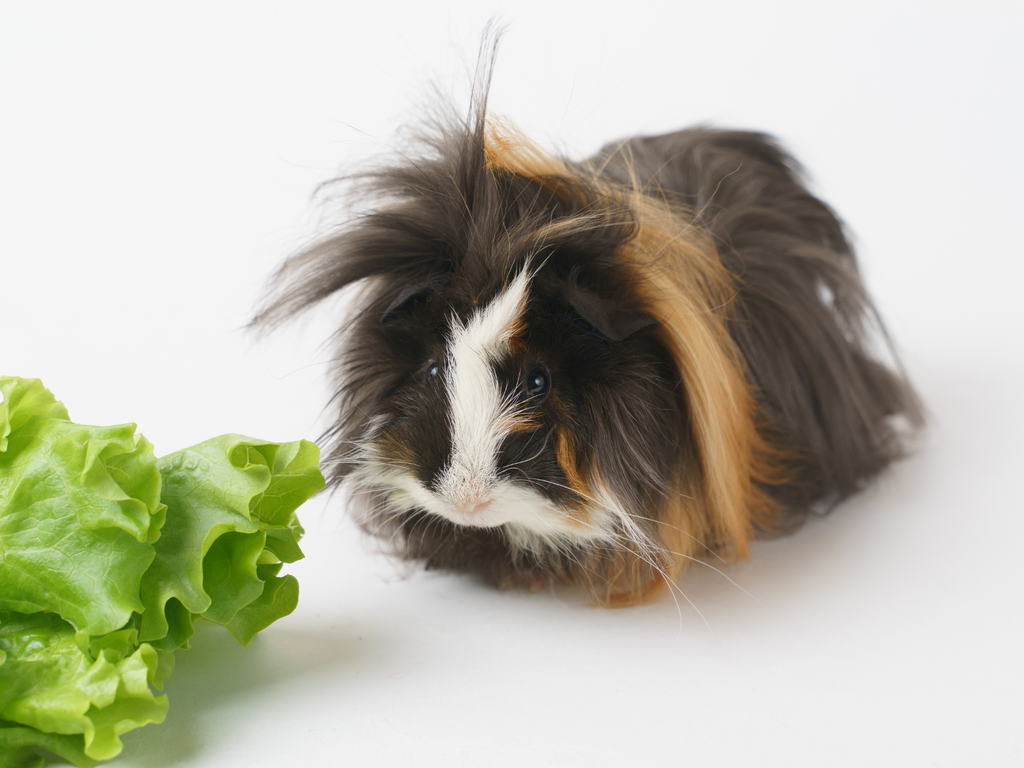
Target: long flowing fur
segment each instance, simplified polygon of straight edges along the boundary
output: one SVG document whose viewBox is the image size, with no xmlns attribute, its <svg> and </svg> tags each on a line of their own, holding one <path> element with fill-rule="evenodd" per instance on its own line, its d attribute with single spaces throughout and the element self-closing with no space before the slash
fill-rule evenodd
<svg viewBox="0 0 1024 768">
<path fill-rule="evenodd" d="M 833 504 L 854 492 L 904 452 L 899 421 L 913 428 L 923 423 L 921 406 L 900 370 L 880 363 L 872 346 L 889 340 L 863 285 L 841 222 L 803 184 L 800 170 L 774 141 L 760 134 L 699 128 L 612 144 L 584 163 L 547 155 L 506 124 L 489 118 L 483 98 L 467 121 L 436 122 L 404 160 L 352 178 L 353 190 L 378 206 L 286 264 L 277 277 L 278 291 L 254 322 L 269 327 L 352 285 L 360 287 L 340 335 L 335 424 L 328 460 L 333 484 L 351 479 L 362 526 L 392 542 L 397 553 L 435 567 L 474 572 L 496 583 L 572 582 L 611 606 L 643 601 L 706 553 L 745 558 L 752 537 L 793 529 L 817 504 Z M 515 529 L 463 527 L 409 504 L 398 504 L 370 480 L 385 459 L 427 475 L 445 464 L 446 443 L 427 423 L 403 415 L 445 408 L 443 397 L 415 383 L 435 337 L 418 327 L 434 312 L 467 313 L 500 290 L 522 269 L 533 269 L 531 292 L 543 333 L 516 335 L 517 353 L 550 343 L 553 355 L 572 345 L 574 387 L 555 391 L 537 412 L 510 412 L 509 467 L 561 508 L 581 530 L 601 528 L 601 535 L 531 536 Z"/>
</svg>

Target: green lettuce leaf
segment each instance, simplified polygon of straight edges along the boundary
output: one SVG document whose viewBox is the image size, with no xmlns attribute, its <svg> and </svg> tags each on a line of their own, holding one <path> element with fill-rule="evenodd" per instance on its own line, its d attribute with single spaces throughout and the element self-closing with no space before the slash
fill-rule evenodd
<svg viewBox="0 0 1024 768">
<path fill-rule="evenodd" d="M 103 428 L 73 424 L 65 408 L 38 380 L 0 377 L 0 630 L 0 768 L 34 768 L 42 764 L 38 750 L 46 750 L 84 768 L 121 753 L 121 734 L 146 724 L 164 720 L 168 698 L 154 695 L 174 669 L 174 650 L 187 647 L 197 619 L 219 622 L 242 644 L 297 606 L 298 584 L 293 576 L 279 576 L 280 567 L 303 557 L 298 543 L 303 532 L 294 510 L 324 486 L 317 446 L 305 441 L 278 444 L 235 435 L 224 435 L 156 460 L 151 444 L 129 424 Z"/>
<path fill-rule="evenodd" d="M 5 451 L 7 447 L 7 438 L 11 431 L 20 427 L 25 421 L 35 416 L 58 419 L 69 420 L 69 415 L 61 402 L 57 401 L 50 391 L 44 387 L 40 379 L 22 379 L 15 377 L 0 377 L 0 394 L 2 398 L 0 405 L 0 452 Z"/>
<path fill-rule="evenodd" d="M 83 755 L 91 760 L 109 759 L 120 753 L 122 746 L 119 736 L 129 730 L 150 723 L 163 722 L 168 706 L 166 696 L 155 697 L 149 686 L 157 671 L 158 653 L 145 643 L 125 657 L 101 649 L 95 658 L 81 648 L 73 627 L 53 613 L 18 614 L 4 612 L 0 617 L 0 645 L 6 657 L 0 667 L 0 719 L 10 724 L 0 728 L 0 745 L 6 728 L 16 728 L 16 734 L 8 733 L 7 742 L 17 735 L 22 750 L 33 743 L 27 727 L 42 735 L 34 744 L 64 754 L 53 745 L 62 743 L 44 740 L 43 734 L 82 735 L 74 744 L 81 744 Z"/>
<path fill-rule="evenodd" d="M 98 763 L 85 754 L 81 736 L 44 733 L 33 728 L 0 721 L 0 768 L 44 768 L 44 758 L 36 751 L 38 747 L 55 754 L 81 768 L 92 768 Z"/>
<path fill-rule="evenodd" d="M 307 441 L 279 444 L 226 434 L 161 458 L 158 463 L 163 481 L 162 501 L 168 505 L 167 519 L 156 546 L 156 558 L 142 580 L 141 593 L 144 606 L 139 639 L 166 651 L 186 646 L 198 617 L 230 626 L 235 614 L 262 596 L 266 582 L 258 570 L 268 551 L 275 559 L 290 562 L 303 557 L 297 541 L 302 531 L 295 517 L 296 508 L 325 486 L 318 467 L 319 449 Z M 279 600 L 267 603 L 262 608 L 268 624 L 293 610 L 295 601 Z"/>
<path fill-rule="evenodd" d="M 36 380 L 2 378 L 0 384 L 4 399 L 4 449 L 0 456 L 0 610 L 27 613 L 48 610 L 59 614 L 79 630 L 98 635 L 120 629 L 134 612 L 144 608 L 138 594 L 142 577 L 156 554 L 151 542 L 157 540 L 166 509 L 159 500 L 161 482 L 152 445 L 129 424 L 110 427 L 90 427 L 71 423 L 63 406 Z"/>
<path fill-rule="evenodd" d="M 297 605 L 299 593 L 298 582 L 292 575 L 282 577 L 266 574 L 264 590 L 256 600 L 240 609 L 226 625 L 227 629 L 241 645 L 246 646 L 255 635 L 283 616 L 292 612 Z M 269 567 L 261 564 L 260 569 Z"/>
</svg>

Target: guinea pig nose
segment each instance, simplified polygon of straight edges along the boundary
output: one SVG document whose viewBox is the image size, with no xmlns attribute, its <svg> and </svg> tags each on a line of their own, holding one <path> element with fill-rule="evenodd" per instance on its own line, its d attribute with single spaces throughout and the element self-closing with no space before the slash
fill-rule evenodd
<svg viewBox="0 0 1024 768">
<path fill-rule="evenodd" d="M 488 508 L 491 502 L 490 499 L 485 499 L 474 503 L 468 510 L 469 515 L 478 515 Z"/>
<path fill-rule="evenodd" d="M 460 513 L 468 517 L 474 517 L 483 513 L 491 505 L 491 498 L 485 493 L 474 493 L 452 501 Z"/>
</svg>

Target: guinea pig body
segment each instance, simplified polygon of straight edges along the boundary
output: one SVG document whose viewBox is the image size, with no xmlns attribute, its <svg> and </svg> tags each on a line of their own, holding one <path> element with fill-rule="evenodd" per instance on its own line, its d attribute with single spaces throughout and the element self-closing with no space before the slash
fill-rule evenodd
<svg viewBox="0 0 1024 768">
<path fill-rule="evenodd" d="M 641 602 L 709 551 L 725 557 L 746 557 L 753 536 L 792 529 L 814 505 L 847 497 L 903 452 L 894 416 L 920 424 L 921 407 L 903 375 L 879 362 L 869 349 L 880 327 L 839 220 L 804 187 L 795 164 L 772 140 L 760 134 L 699 129 L 611 144 L 589 161 L 574 163 L 548 155 L 481 112 L 467 123 L 439 128 L 416 159 L 366 173 L 361 187 L 378 205 L 343 231 L 292 260 L 282 273 L 286 286 L 263 320 L 299 311 L 348 286 L 358 286 L 340 345 L 331 479 L 348 482 L 360 524 L 404 555 L 436 568 L 474 572 L 495 583 L 570 582 L 611 606 Z"/>
</svg>

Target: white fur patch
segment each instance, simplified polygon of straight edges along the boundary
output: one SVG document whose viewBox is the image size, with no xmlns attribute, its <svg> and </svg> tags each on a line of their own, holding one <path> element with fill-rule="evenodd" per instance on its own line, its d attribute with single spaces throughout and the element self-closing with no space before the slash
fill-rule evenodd
<svg viewBox="0 0 1024 768">
<path fill-rule="evenodd" d="M 381 492 L 383 506 L 375 509 L 372 514 L 381 515 L 384 521 L 395 514 L 421 509 L 461 525 L 486 528 L 504 526 L 509 542 L 516 548 L 529 551 L 540 551 L 580 541 L 598 541 L 610 544 L 616 540 L 614 532 L 606 526 L 583 525 L 572 521 L 569 513 L 532 488 L 500 479 L 495 480 L 490 489 L 492 501 L 486 509 L 473 515 L 462 512 L 441 496 L 428 489 L 404 467 L 390 464 L 385 457 L 371 455 L 352 477 L 362 489 Z"/>
<path fill-rule="evenodd" d="M 444 373 L 446 387 L 449 393 L 452 446 L 451 460 L 439 479 L 439 493 L 458 510 L 469 513 L 476 505 L 491 501 L 497 482 L 497 455 L 500 444 L 507 435 L 507 418 L 516 410 L 517 402 L 504 399 L 493 366 L 507 350 L 526 306 L 530 275 L 525 268 L 505 290 L 464 324 L 456 318 L 452 322 L 452 333 Z"/>
</svg>

